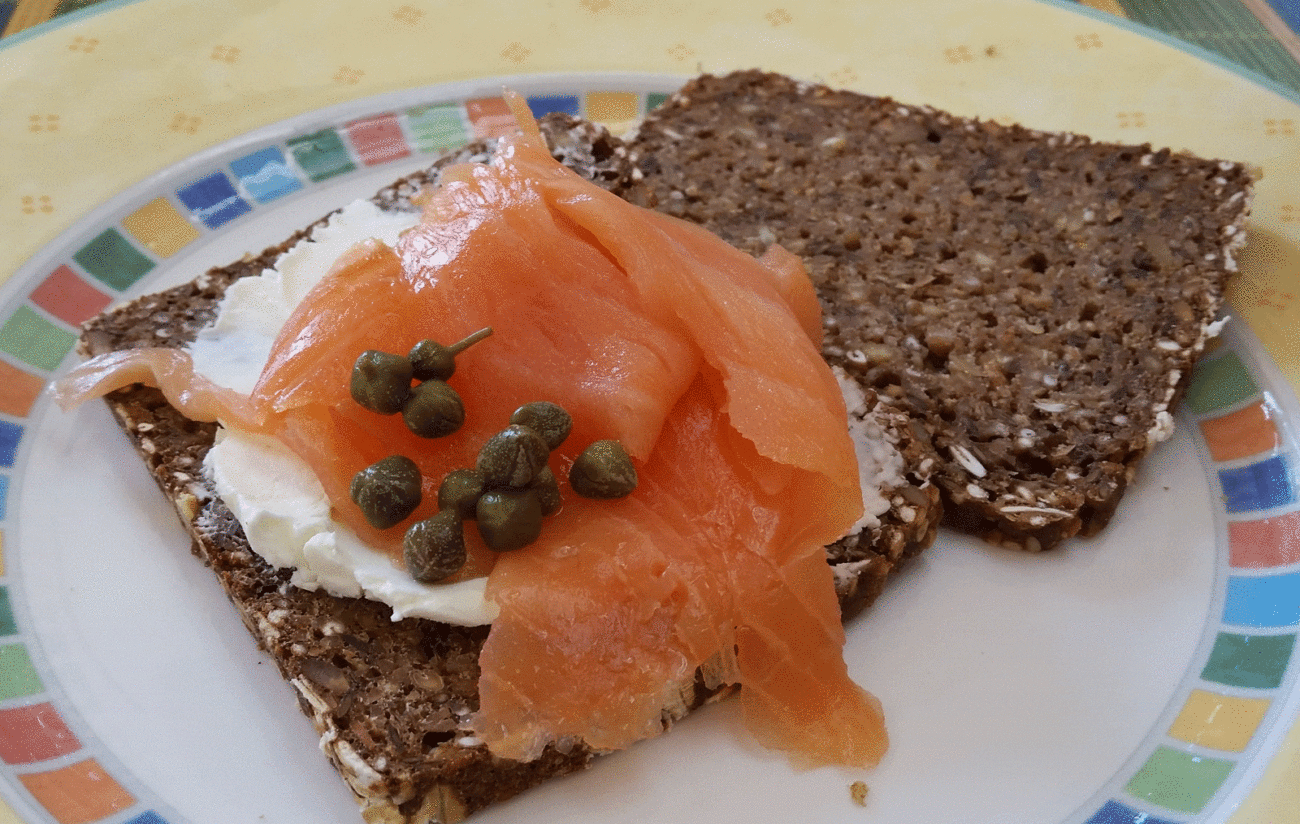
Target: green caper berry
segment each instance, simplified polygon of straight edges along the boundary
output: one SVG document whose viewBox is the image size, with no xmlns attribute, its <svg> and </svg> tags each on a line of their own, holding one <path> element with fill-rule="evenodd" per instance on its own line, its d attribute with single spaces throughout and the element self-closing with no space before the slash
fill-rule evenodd
<svg viewBox="0 0 1300 824">
<path fill-rule="evenodd" d="M 488 439 L 478 454 L 476 467 L 482 474 L 488 486 L 502 486 L 523 487 L 530 483 L 544 466 L 549 456 L 549 451 L 543 438 L 530 428 L 513 424 Z"/>
<path fill-rule="evenodd" d="M 463 404 L 458 393 L 446 383 L 438 380 L 426 380 L 411 390 L 410 396 L 401 409 L 407 428 L 418 436 L 426 438 L 440 438 L 456 432 L 464 422 L 465 416 Z"/>
<path fill-rule="evenodd" d="M 521 548 L 535 541 L 540 534 L 542 526 L 542 506 L 535 492 L 525 489 L 494 489 L 487 492 L 480 498 L 477 507 L 477 526 L 486 545 L 496 551 L 508 551 Z"/>
<path fill-rule="evenodd" d="M 411 349 L 408 356 L 413 365 L 414 376 L 420 380 L 433 379 L 447 381 L 454 373 L 456 368 L 455 357 L 469 347 L 492 334 L 492 327 L 486 327 L 454 344 L 445 346 L 431 339 L 421 340 Z"/>
<path fill-rule="evenodd" d="M 511 416 L 510 423 L 529 427 L 542 436 L 549 449 L 553 450 L 559 447 L 568 436 L 572 428 L 572 419 L 568 412 L 558 405 L 550 402 L 540 401 L 526 404 L 518 408 Z"/>
<path fill-rule="evenodd" d="M 621 444 L 615 440 L 599 440 L 587 447 L 574 462 L 569 474 L 569 483 L 576 493 L 585 497 L 599 499 L 614 499 L 624 497 L 632 492 L 637 484 L 637 474 L 629 456 Z"/>
<path fill-rule="evenodd" d="M 356 473 L 350 486 L 350 495 L 370 524 L 378 529 L 386 529 L 395 525 L 410 515 L 418 506 L 422 498 L 421 475 L 418 466 L 409 458 L 397 454 L 383 459 Z"/>
<path fill-rule="evenodd" d="M 478 499 L 484 493 L 485 485 L 482 473 L 473 469 L 459 469 L 451 472 L 445 477 L 439 488 L 437 499 L 440 510 L 452 510 L 457 512 L 461 518 L 475 518 Z"/>
<path fill-rule="evenodd" d="M 403 558 L 409 574 L 417 581 L 424 583 L 433 583 L 442 580 L 460 570 L 467 560 L 467 555 L 461 518 L 452 510 L 442 510 L 431 518 L 415 523 L 406 531 L 403 541 Z"/>
<path fill-rule="evenodd" d="M 534 492 L 537 496 L 542 508 L 542 516 L 550 516 L 559 510 L 562 505 L 562 498 L 559 483 L 553 471 L 548 467 L 543 467 L 526 488 Z"/>
<path fill-rule="evenodd" d="M 381 414 L 390 415 L 401 411 L 410 393 L 413 370 L 409 358 L 376 350 L 369 350 L 362 353 L 354 363 L 350 384 L 350 392 L 356 402 L 367 409 Z"/>
</svg>

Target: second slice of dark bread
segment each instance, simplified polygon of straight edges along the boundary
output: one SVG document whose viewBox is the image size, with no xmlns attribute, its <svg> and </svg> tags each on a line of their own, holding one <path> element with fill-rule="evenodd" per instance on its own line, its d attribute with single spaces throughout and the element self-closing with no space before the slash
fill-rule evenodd
<svg viewBox="0 0 1300 824">
<path fill-rule="evenodd" d="M 693 80 L 651 114 L 628 141 L 637 172 L 620 194 L 631 201 L 701 224 L 743 250 L 758 253 L 775 241 L 804 258 L 826 312 L 824 355 L 923 425 L 943 461 L 936 473 L 949 522 L 994 542 L 1036 551 L 1076 534 L 1093 535 L 1109 522 L 1140 458 L 1173 427 L 1171 416 L 1221 309 L 1234 251 L 1244 240 L 1252 179 L 1241 164 L 970 119 L 756 71 Z"/>
</svg>

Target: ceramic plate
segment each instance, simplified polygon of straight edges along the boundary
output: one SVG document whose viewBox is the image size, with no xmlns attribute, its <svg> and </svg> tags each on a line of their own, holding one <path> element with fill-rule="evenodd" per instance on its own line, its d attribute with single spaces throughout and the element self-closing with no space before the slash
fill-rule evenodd
<svg viewBox="0 0 1300 824">
<path fill-rule="evenodd" d="M 1300 656 L 1293 654 L 1300 617 L 1300 491 L 1290 338 L 1299 196 L 1282 159 L 1293 147 L 1297 107 L 1274 90 L 1100 20 L 1033 2 L 990 3 L 987 20 L 937 0 L 914 12 L 882 11 L 877 19 L 813 6 L 797 12 L 762 7 L 653 11 L 596 0 L 550 18 L 599 36 L 610 15 L 659 24 L 629 39 L 658 49 L 637 68 L 602 44 L 561 72 L 550 41 L 526 38 L 530 26 L 563 43 L 564 32 L 518 15 L 466 80 L 445 69 L 433 84 L 348 53 L 329 88 L 239 67 L 265 59 L 266 42 L 239 39 L 279 21 L 278 52 L 321 36 L 320 16 L 295 2 L 268 5 L 257 26 L 185 17 L 181 5 L 154 0 L 79 20 L 3 52 L 53 60 L 109 48 L 149 7 L 175 9 L 185 27 L 173 41 L 208 60 L 193 88 L 171 88 L 176 113 L 153 158 L 125 150 L 163 92 L 151 71 L 116 95 L 139 109 L 129 125 L 96 100 L 62 110 L 57 95 L 17 110 L 33 141 L 70 131 L 56 172 L 23 177 L 20 211 L 41 224 L 8 252 L 18 256 L 0 302 L 0 821 L 129 823 L 359 821 L 350 795 L 326 763 L 290 689 L 254 645 L 105 408 L 95 403 L 64 415 L 41 390 L 72 363 L 76 325 L 114 302 L 163 288 L 276 242 L 333 208 L 426 163 L 437 151 L 503 128 L 502 83 L 525 93 L 535 111 L 564 110 L 623 128 L 659 103 L 691 70 L 761 65 L 960 111 L 1251 160 L 1267 170 L 1234 298 L 1234 319 L 1197 372 L 1174 435 L 1146 461 L 1108 531 L 1037 557 L 1004 551 L 946 532 L 850 629 L 846 654 L 853 676 L 884 702 L 893 748 L 876 771 L 797 770 L 744 737 L 734 705 L 707 707 L 666 735 L 484 813 L 477 820 L 595 822 L 787 820 L 1094 823 L 1224 821 L 1282 796 L 1270 787 L 1300 705 Z M 382 16 L 391 50 L 412 49 L 406 30 L 429 24 L 433 6 L 401 5 L 342 23 L 358 32 Z M 243 88 L 247 104 L 215 140 L 197 135 Z M 78 174 L 90 200 L 60 225 L 56 216 Z M 877 50 L 871 61 L 843 43 L 845 26 Z M 1217 104 L 1190 121 L 1184 104 L 1191 94 Z M 302 90 L 296 114 L 266 88 Z M 53 158 L 51 143 L 8 157 Z M 863 808 L 850 797 L 853 781 L 871 787 Z M 932 34 L 904 39 L 884 36 L 903 27 Z M 375 89 L 343 70 L 385 77 Z M 146 56 L 114 56 L 125 66 Z"/>
</svg>

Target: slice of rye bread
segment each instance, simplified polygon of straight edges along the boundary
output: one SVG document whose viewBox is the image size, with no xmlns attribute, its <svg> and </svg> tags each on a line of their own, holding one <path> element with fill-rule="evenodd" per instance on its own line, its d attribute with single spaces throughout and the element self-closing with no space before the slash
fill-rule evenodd
<svg viewBox="0 0 1300 824">
<path fill-rule="evenodd" d="M 454 821 L 552 777 L 584 768 L 595 754 L 581 744 L 548 748 L 540 759 L 524 764 L 495 758 L 469 736 L 465 719 L 477 706 L 478 652 L 489 629 L 456 627 L 420 618 L 391 622 L 389 607 L 372 601 L 336 597 L 289 586 L 289 572 L 273 569 L 251 550 L 241 528 L 205 478 L 201 465 L 215 435 L 215 425 L 187 421 L 153 389 L 132 386 L 107 397 L 107 402 L 193 538 L 193 551 L 213 569 L 250 632 L 296 689 L 300 705 L 320 733 L 322 748 L 357 797 L 366 821 L 412 824 Z M 877 525 L 827 548 L 845 617 L 869 605 L 898 566 L 932 542 L 940 516 L 939 492 L 926 478 L 938 459 L 905 414 L 881 403 L 868 388 L 863 409 L 867 423 L 900 453 L 907 479 L 884 493 L 891 506 Z M 213 316 L 226 287 L 238 278 L 259 273 L 322 223 L 324 219 L 260 254 L 208 272 L 190 283 L 139 299 L 90 321 L 84 328 L 80 350 L 87 356 L 140 346 L 184 346 Z M 558 159 L 608 189 L 627 185 L 631 167 L 619 143 L 600 128 L 557 115 L 543 120 L 543 130 Z M 413 210 L 410 198 L 448 163 L 489 158 L 491 143 L 478 143 L 440 159 L 428 170 L 411 175 L 381 191 L 374 200 L 387 210 Z M 697 676 L 680 687 L 680 701 L 663 709 L 664 728 L 692 709 L 729 692 Z"/>
<path fill-rule="evenodd" d="M 637 172 L 619 194 L 635 203 L 701 224 L 742 250 L 757 253 L 775 241 L 804 258 L 826 311 L 824 355 L 911 415 L 928 433 L 943 462 L 936 472 L 948 523 L 999 544 L 1037 551 L 1077 534 L 1094 535 L 1109 522 L 1141 458 L 1173 428 L 1171 416 L 1221 309 L 1235 250 L 1244 242 L 1252 179 L 1241 164 L 976 120 L 755 71 L 696 78 L 650 114 L 627 141 Z"/>
</svg>

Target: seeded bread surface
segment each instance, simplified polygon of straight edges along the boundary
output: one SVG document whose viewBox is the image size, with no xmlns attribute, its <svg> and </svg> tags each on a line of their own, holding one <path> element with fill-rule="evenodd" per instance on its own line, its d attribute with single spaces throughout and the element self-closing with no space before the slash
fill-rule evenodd
<svg viewBox="0 0 1300 824">
<path fill-rule="evenodd" d="M 523 763 L 496 758 L 471 736 L 466 719 L 477 707 L 478 654 L 488 629 L 458 627 L 423 619 L 392 620 L 388 607 L 365 599 L 339 598 L 290 586 L 289 572 L 272 568 L 251 550 L 242 530 L 200 469 L 217 427 L 184 419 L 155 389 L 134 387 L 109 395 L 108 404 L 193 538 L 193 551 L 213 569 L 251 634 L 275 661 L 321 736 L 322 748 L 358 799 L 365 821 L 389 824 L 448 824 L 553 777 L 585 768 L 596 754 L 578 742 L 549 747 L 538 761 Z M 845 616 L 870 605 L 894 570 L 933 541 L 940 513 L 937 488 L 927 480 L 937 457 L 908 417 L 868 391 L 866 408 L 885 438 L 901 452 L 907 477 L 884 492 L 890 506 L 875 525 L 827 549 Z M 321 224 L 324 218 L 279 245 L 207 273 L 188 284 L 142 298 L 90 321 L 84 328 L 80 348 L 86 356 L 141 346 L 185 346 L 213 317 L 225 289 L 238 278 L 258 274 Z M 556 158 L 598 184 L 615 191 L 629 186 L 634 170 L 621 143 L 602 129 L 571 118 L 550 115 L 541 125 Z M 449 163 L 490 158 L 493 144 L 477 142 L 382 190 L 374 200 L 387 210 L 412 210 L 411 198 Z M 679 700 L 664 709 L 664 728 L 702 704 L 730 693 L 698 678 L 679 687 Z"/>
<path fill-rule="evenodd" d="M 1221 309 L 1234 251 L 1244 242 L 1252 179 L 1241 164 L 970 119 L 756 71 L 695 78 L 648 116 L 628 143 L 636 166 L 634 181 L 619 193 L 632 202 L 698 223 L 752 254 L 777 241 L 805 260 L 825 310 L 824 355 L 905 412 L 923 429 L 942 459 L 936 473 L 949 523 L 999 544 L 1034 550 L 1049 548 L 1074 534 L 1094 535 L 1109 522 L 1141 458 L 1172 429 L 1172 414 Z"/>
</svg>

